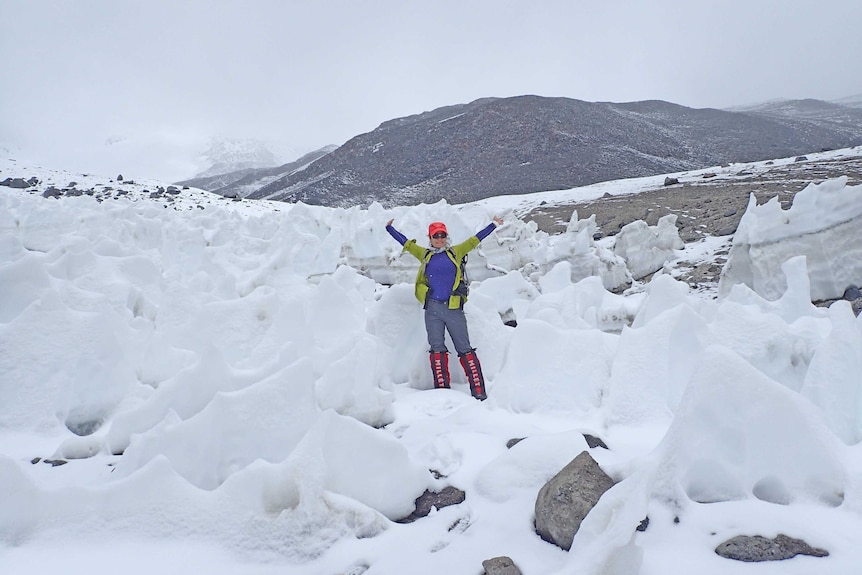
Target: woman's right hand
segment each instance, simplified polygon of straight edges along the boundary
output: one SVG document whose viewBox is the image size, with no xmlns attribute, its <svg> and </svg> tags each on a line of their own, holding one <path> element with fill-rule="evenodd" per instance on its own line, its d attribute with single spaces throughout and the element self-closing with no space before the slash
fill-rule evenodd
<svg viewBox="0 0 862 575">
<path fill-rule="evenodd" d="M 391 226 L 394 221 L 394 217 L 393 219 L 391 219 L 387 222 L 386 227 Z"/>
</svg>

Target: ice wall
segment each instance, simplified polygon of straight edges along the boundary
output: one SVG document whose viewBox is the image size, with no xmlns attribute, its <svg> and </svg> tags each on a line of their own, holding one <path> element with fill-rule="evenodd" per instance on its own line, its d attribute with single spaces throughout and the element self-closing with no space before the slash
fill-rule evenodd
<svg viewBox="0 0 862 575">
<path fill-rule="evenodd" d="M 719 288 L 720 297 L 727 295 L 734 284 L 743 282 L 767 299 L 777 299 L 787 287 L 786 278 L 781 269 L 783 263 L 795 256 L 805 256 L 811 285 L 811 297 L 813 301 L 841 298 L 848 286 L 862 286 L 862 244 L 859 240 L 862 235 L 862 185 L 848 186 L 846 176 L 818 184 L 811 184 L 795 195 L 792 206 L 786 210 L 782 209 L 777 197 L 762 205 L 757 205 L 753 194 L 737 229 L 727 263 L 722 273 Z"/>
</svg>

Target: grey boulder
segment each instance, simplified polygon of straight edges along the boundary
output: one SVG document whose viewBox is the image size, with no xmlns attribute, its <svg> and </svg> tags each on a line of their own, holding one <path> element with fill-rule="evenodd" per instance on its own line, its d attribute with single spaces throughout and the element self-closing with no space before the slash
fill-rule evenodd
<svg viewBox="0 0 862 575">
<path fill-rule="evenodd" d="M 484 575 L 521 575 L 521 571 L 508 556 L 502 556 L 486 560 L 482 562 L 484 570 Z"/>
<path fill-rule="evenodd" d="M 824 557 L 829 555 L 828 551 L 812 547 L 802 540 L 792 538 L 780 533 L 775 539 L 769 539 L 763 536 L 736 536 L 718 546 L 714 551 L 719 555 L 726 558 L 747 562 L 775 561 L 789 559 L 798 555 L 807 555 L 817 557 Z"/>
<path fill-rule="evenodd" d="M 535 531 L 545 540 L 566 550 L 570 549 L 575 535 L 584 519 L 592 508 L 596 505 L 602 495 L 614 485 L 613 481 L 600 467 L 587 451 L 583 451 L 540 489 L 535 506 Z"/>
</svg>

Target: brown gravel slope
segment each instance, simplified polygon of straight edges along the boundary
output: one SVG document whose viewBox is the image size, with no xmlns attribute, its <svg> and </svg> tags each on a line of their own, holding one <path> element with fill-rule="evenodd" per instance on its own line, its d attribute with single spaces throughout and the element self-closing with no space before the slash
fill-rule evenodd
<svg viewBox="0 0 862 575">
<path fill-rule="evenodd" d="M 724 236 L 733 234 L 747 206 L 750 194 L 754 193 L 758 203 L 763 203 L 776 196 L 785 208 L 791 204 L 793 195 L 811 183 L 818 183 L 843 175 L 848 177 L 848 185 L 862 184 L 862 156 L 856 151 L 852 156 L 808 160 L 806 156 L 782 165 L 767 162 L 756 169 L 741 164 L 730 167 L 731 177 L 713 177 L 710 173 L 696 172 L 693 176 L 680 175 L 678 183 L 635 194 L 608 196 L 586 202 L 537 207 L 522 216 L 525 221 L 535 221 L 541 230 L 551 234 L 563 232 L 574 209 L 582 219 L 595 213 L 601 236 L 615 235 L 621 227 L 633 221 L 642 220 L 654 226 L 659 218 L 670 213 L 676 214 L 681 237 L 686 243 L 700 240 L 704 235 Z"/>
</svg>

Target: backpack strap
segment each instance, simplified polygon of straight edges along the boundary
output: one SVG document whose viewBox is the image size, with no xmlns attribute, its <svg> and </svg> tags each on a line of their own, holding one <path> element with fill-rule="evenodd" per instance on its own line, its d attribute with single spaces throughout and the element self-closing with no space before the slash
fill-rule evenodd
<svg viewBox="0 0 862 575">
<path fill-rule="evenodd" d="M 468 283 L 466 267 L 467 261 L 467 255 L 466 252 L 459 262 L 460 272 L 460 282 L 455 286 L 453 288 L 452 294 L 461 297 L 462 307 L 464 302 L 469 294 L 469 283 Z M 457 255 L 453 250 L 449 250 L 454 261 L 457 261 Z"/>
</svg>

